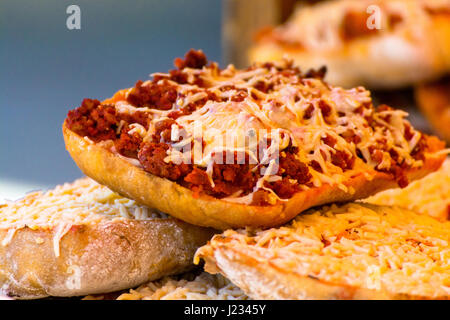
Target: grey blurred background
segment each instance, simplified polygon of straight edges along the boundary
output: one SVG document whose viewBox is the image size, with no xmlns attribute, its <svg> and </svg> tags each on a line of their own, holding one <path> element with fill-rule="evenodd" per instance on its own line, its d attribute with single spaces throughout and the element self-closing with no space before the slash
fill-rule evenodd
<svg viewBox="0 0 450 320">
<path fill-rule="evenodd" d="M 84 97 L 103 99 L 109 97 L 119 89 L 131 86 L 139 79 L 147 79 L 150 73 L 171 69 L 173 59 L 184 54 L 190 48 L 202 48 L 211 60 L 221 61 L 221 2 L 217 0 L 86 0 L 82 1 L 48 0 L 0 0 L 0 199 L 5 198 L 13 199 L 23 194 L 24 190 L 45 188 L 83 176 L 66 151 L 61 132 L 61 126 L 68 110 L 78 106 Z M 66 8 L 73 3 L 81 8 L 81 30 L 68 30 L 66 26 Z"/>
</svg>

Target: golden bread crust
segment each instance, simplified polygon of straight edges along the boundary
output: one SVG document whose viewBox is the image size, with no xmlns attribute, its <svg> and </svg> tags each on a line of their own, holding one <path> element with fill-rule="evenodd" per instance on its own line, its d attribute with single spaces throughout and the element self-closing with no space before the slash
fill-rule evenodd
<svg viewBox="0 0 450 320">
<path fill-rule="evenodd" d="M 449 296 L 441 297 L 437 297 L 415 296 L 406 294 L 389 292 L 329 283 L 321 281 L 312 277 L 299 277 L 294 274 L 284 272 L 269 264 L 262 263 L 243 253 L 224 246 L 225 247 L 218 247 L 214 253 L 214 258 L 209 257 L 203 257 L 206 263 L 205 270 L 214 274 L 218 270 L 229 278 L 234 284 L 240 288 L 252 298 L 260 300 L 406 300 L 449 299 Z"/>
<path fill-rule="evenodd" d="M 294 222 L 277 229 L 259 230 L 229 230 L 220 235 L 216 235 L 208 244 L 197 251 L 196 260 L 202 259 L 206 262 L 205 271 L 212 273 L 221 273 L 254 299 L 449 299 L 448 282 L 449 268 L 448 261 L 444 256 L 436 257 L 435 252 L 444 252 L 450 239 L 449 222 L 439 222 L 429 217 L 398 208 L 368 205 L 348 204 L 340 207 L 335 206 L 327 207 L 297 217 Z"/>
<path fill-rule="evenodd" d="M 234 250 L 231 248 L 225 246 L 215 248 L 214 257 L 208 256 L 201 258 L 205 259 L 205 270 L 214 274 L 220 272 L 227 275 L 234 283 L 251 297 L 259 300 L 360 300 L 405 299 L 405 295 L 391 295 L 385 292 L 379 292 L 372 290 L 341 285 L 331 284 L 320 281 L 311 277 L 299 277 L 294 274 L 284 272 L 275 268 L 269 264 L 262 263 L 241 251 Z"/>
</svg>

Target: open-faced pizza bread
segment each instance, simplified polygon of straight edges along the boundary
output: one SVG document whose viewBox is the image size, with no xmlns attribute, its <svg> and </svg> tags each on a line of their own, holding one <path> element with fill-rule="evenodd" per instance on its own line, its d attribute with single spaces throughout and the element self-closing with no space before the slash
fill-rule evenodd
<svg viewBox="0 0 450 320">
<path fill-rule="evenodd" d="M 296 217 L 293 221 L 283 227 L 264 230 L 227 230 L 223 234 L 214 236 L 209 244 L 199 249 L 196 255 L 197 262 L 200 258 L 205 260 L 205 270 L 212 273 L 221 273 L 229 279 L 253 299 L 450 299 L 450 222 L 441 222 L 428 216 L 396 207 L 349 203 L 341 206 L 333 205 L 310 211 Z"/>
<path fill-rule="evenodd" d="M 392 89 L 411 85 L 419 82 L 437 78 L 450 70 L 450 0 L 338 0 L 320 3 L 310 7 L 300 7 L 285 24 L 277 27 L 263 30 L 257 35 L 255 44 L 249 51 L 249 62 L 277 60 L 286 55 L 294 59 L 295 63 L 303 68 L 327 66 L 328 70 L 326 80 L 332 84 L 347 87 L 362 85 L 372 88 L 383 89 Z"/>
<path fill-rule="evenodd" d="M 84 173 L 122 195 L 193 224 L 221 229 L 232 227 L 267 227 L 281 225 L 308 208 L 321 204 L 365 198 L 379 191 L 399 185 L 403 188 L 411 181 L 438 169 L 446 156 L 443 142 L 415 130 L 405 118 L 407 114 L 384 105 L 374 108 L 370 92 L 361 87 L 346 90 L 340 87 L 332 87 L 322 80 L 323 70 L 302 72 L 289 60 L 256 64 L 244 70 L 237 70 L 231 65 L 221 70 L 216 63 L 209 63 L 201 51 L 190 50 L 183 59 L 175 59 L 176 69 L 166 73 L 155 73 L 152 80 L 138 81 L 133 88 L 122 90 L 103 102 L 86 98 L 79 108 L 70 111 L 62 127 L 67 150 Z"/>
<path fill-rule="evenodd" d="M 45 193 L 38 192 L 30 194 L 21 200 L 0 207 L 0 293 L 23 299 L 39 298 L 49 296 L 76 296 L 128 289 L 149 281 L 188 270 L 193 267 L 192 260 L 196 249 L 207 242 L 213 234 L 213 230 L 190 225 L 144 206 L 138 205 L 135 201 L 121 197 L 107 188 L 98 184 L 89 178 L 85 178 L 58 187 Z"/>
<path fill-rule="evenodd" d="M 446 76 L 440 80 L 428 83 L 418 85 L 415 89 L 415 94 L 417 103 L 423 113 L 429 121 L 436 132 L 450 144 L 450 76 Z M 450 42 L 450 35 L 449 40 Z"/>
</svg>

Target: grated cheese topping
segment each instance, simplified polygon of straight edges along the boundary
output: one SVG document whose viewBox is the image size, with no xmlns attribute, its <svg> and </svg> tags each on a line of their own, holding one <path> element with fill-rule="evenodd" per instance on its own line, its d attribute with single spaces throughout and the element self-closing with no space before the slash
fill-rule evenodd
<svg viewBox="0 0 450 320">
<path fill-rule="evenodd" d="M 1 245 L 5 246 L 9 244 L 17 230 L 27 227 L 33 230 L 41 229 L 54 231 L 53 245 L 56 256 L 59 256 L 59 244 L 62 237 L 69 231 L 72 226 L 81 225 L 95 225 L 105 221 L 132 219 L 140 220 L 165 219 L 167 215 L 138 204 L 134 201 L 120 196 L 109 189 L 88 178 L 83 178 L 70 183 L 66 183 L 46 192 L 34 192 L 15 202 L 9 202 L 4 206 L 0 208 L 0 230 L 7 230 L 7 236 L 1 241 Z"/>
<path fill-rule="evenodd" d="M 277 229 L 273 228 L 264 231 L 228 230 L 221 235 L 214 237 L 208 245 L 199 249 L 196 255 L 196 260 L 203 256 L 214 256 L 214 250 L 227 247 L 251 257 L 263 264 L 269 264 L 279 272 L 281 277 L 286 273 L 294 273 L 301 277 L 314 277 L 327 283 L 378 290 L 384 290 L 393 294 L 406 294 L 418 297 L 438 298 L 450 296 L 450 222 L 440 222 L 430 217 L 395 207 L 380 206 L 350 203 L 342 206 L 335 205 L 323 207 L 318 210 L 310 210 L 294 219 L 291 223 Z"/>
<path fill-rule="evenodd" d="M 170 114 L 203 99 L 207 100 L 189 114 L 185 114 L 175 119 L 176 124 L 172 124 L 170 141 L 163 141 L 170 146 L 164 162 L 177 164 L 190 159 L 191 155 L 186 156 L 179 149 L 193 143 L 193 161 L 196 166 L 206 169 L 212 187 L 214 187 L 212 166 L 215 160 L 213 155 L 221 151 L 244 152 L 255 162 L 257 169 L 267 170 L 274 156 L 289 146 L 299 147 L 296 159 L 308 165 L 312 178 L 312 185 L 317 188 L 323 184 L 333 184 L 346 191 L 345 181 L 356 172 L 376 170 L 390 172 L 393 163 L 401 163 L 409 168 L 420 168 L 424 162 L 411 155 L 424 135 L 411 128 L 404 111 L 391 109 L 378 112 L 374 109 L 369 91 L 361 87 L 346 90 L 340 87 L 332 87 L 319 78 L 302 76 L 299 70 L 294 68 L 291 60 L 286 59 L 269 64 L 256 64 L 245 70 L 237 70 L 231 65 L 222 70 L 214 63 L 201 69 L 184 68 L 179 71 L 187 75 L 188 82 L 181 84 L 171 80 L 170 74 L 158 73 L 158 84 L 168 83 L 176 88 L 178 98 L 169 110 L 153 109 L 149 106 L 138 108 L 122 100 L 115 103 L 117 112 L 146 112 L 152 121 L 148 130 L 137 124 L 131 124 L 131 132 L 144 137 L 144 142 L 151 140 L 155 133 L 155 125 L 160 121 L 170 119 Z M 259 179 L 251 194 L 238 194 L 223 200 L 251 204 L 253 192 L 263 188 L 267 178 L 264 174 Z M 331 161 L 336 152 L 342 152 L 356 161 L 354 167 L 344 169 Z M 257 148 L 264 138 L 272 143 L 263 157 L 257 157 Z M 374 159 L 373 148 L 381 149 L 382 161 Z M 239 101 L 232 99 L 243 91 L 247 95 Z M 329 137 L 336 141 L 332 147 L 323 140 Z M 263 84 L 272 89 L 260 91 L 258 84 Z M 350 133 L 356 137 L 354 142 L 344 138 Z M 199 149 L 194 144 L 203 138 L 203 145 Z M 273 202 L 283 200 L 272 193 Z M 219 100 L 208 99 L 208 94 L 214 94 Z M 320 170 L 310 165 L 314 162 L 320 166 Z M 408 129 L 412 136 L 407 139 L 405 135 Z M 151 81 L 145 81 L 142 86 L 151 85 Z M 201 79 L 202 86 L 196 84 Z"/>
<path fill-rule="evenodd" d="M 418 213 L 425 214 L 440 220 L 445 220 L 450 219 L 450 159 L 447 159 L 440 170 L 430 174 L 424 178 L 413 182 L 407 187 L 403 189 L 392 189 L 381 192 L 362 201 L 380 205 L 397 206 L 411 210 Z"/>
</svg>

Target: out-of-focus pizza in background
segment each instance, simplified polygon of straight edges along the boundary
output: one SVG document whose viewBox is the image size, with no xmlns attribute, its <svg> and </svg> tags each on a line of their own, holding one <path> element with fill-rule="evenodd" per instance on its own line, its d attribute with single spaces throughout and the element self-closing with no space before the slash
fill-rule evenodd
<svg viewBox="0 0 450 320">
<path fill-rule="evenodd" d="M 450 142 L 450 78 L 446 75 L 450 74 L 450 0 L 345 0 L 323 1 L 279 0 L 252 0 L 248 1 L 224 0 L 223 38 L 224 62 L 232 62 L 240 66 L 253 62 L 277 59 L 287 55 L 303 68 L 327 66 L 326 80 L 332 84 L 347 87 L 363 85 L 372 90 L 377 104 L 386 103 L 405 109 L 410 115 L 411 122 L 420 129 L 428 133 L 434 133 Z"/>
</svg>

